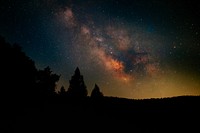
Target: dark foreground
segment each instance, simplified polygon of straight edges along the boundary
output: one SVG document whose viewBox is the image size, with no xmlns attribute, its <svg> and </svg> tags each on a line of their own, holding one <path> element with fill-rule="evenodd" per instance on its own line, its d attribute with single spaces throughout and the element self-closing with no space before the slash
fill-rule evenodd
<svg viewBox="0 0 200 133">
<path fill-rule="evenodd" d="M 1 120 L 2 125 L 1 133 L 6 132 L 24 132 L 28 133 L 49 132 L 56 132 L 54 133 L 63 132 L 109 132 L 107 131 L 116 132 L 116 131 L 123 132 L 184 132 L 182 131 L 191 132 L 198 132 L 200 129 L 200 111 L 199 106 L 200 97 L 190 96 L 185 96 L 183 97 L 179 97 L 159 99 L 133 100 L 126 99 L 120 98 L 108 97 L 104 97 L 100 99 L 93 99 L 89 98 L 76 100 L 70 99 L 58 99 L 50 101 L 37 105 L 33 105 L 18 109 L 9 107 L 8 106 L 9 110 L 4 111 L 1 115 L 3 116 Z"/>
</svg>

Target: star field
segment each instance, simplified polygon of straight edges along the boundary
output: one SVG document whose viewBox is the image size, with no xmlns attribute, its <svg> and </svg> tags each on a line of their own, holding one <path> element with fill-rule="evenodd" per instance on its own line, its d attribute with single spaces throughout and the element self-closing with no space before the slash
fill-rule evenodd
<svg viewBox="0 0 200 133">
<path fill-rule="evenodd" d="M 62 74 L 58 85 L 58 90 L 62 84 L 68 89 L 68 81 L 78 65 L 83 76 L 89 92 L 90 93 L 95 83 L 97 83 L 104 94 L 105 95 L 130 98 L 143 98 L 166 97 L 181 95 L 200 95 L 200 89 L 200 19 L 200 9 L 196 1 L 183 0 L 171 1 L 164 1 L 153 0 L 149 1 L 141 0 L 124 1 L 120 0 L 100 0 L 94 1 L 90 0 L 82 1 L 77 0 L 73 1 L 67 0 L 34 0 L 17 2 L 13 0 L 0 2 L 0 34 L 6 38 L 11 43 L 18 43 L 28 56 L 32 58 L 39 69 L 49 66 L 55 73 Z"/>
</svg>

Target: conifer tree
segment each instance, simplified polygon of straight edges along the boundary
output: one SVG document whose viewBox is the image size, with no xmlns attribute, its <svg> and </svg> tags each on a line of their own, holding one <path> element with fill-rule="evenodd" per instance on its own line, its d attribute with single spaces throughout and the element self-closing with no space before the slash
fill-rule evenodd
<svg viewBox="0 0 200 133">
<path fill-rule="evenodd" d="M 80 71 L 78 67 L 77 67 L 73 76 L 72 76 L 70 81 L 69 82 L 70 84 L 67 92 L 68 94 L 68 96 L 77 98 L 81 98 L 86 97 L 88 93 L 86 87 L 86 85 L 85 85 L 83 77 L 80 73 Z"/>
<path fill-rule="evenodd" d="M 97 84 L 96 83 L 94 89 L 93 89 L 91 94 L 91 98 L 99 98 L 103 97 L 103 93 L 101 92 L 100 91 L 100 90 Z"/>
</svg>

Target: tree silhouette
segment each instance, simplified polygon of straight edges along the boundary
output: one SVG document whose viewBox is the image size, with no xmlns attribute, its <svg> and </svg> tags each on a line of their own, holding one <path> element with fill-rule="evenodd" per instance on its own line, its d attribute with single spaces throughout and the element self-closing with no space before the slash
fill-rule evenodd
<svg viewBox="0 0 200 133">
<path fill-rule="evenodd" d="M 63 85 L 60 90 L 59 92 L 58 90 L 58 94 L 61 96 L 66 96 L 66 92 L 67 93 Z"/>
<path fill-rule="evenodd" d="M 100 91 L 100 90 L 97 84 L 95 84 L 94 89 L 93 89 L 91 94 L 91 98 L 99 98 L 103 97 L 103 93 L 101 92 Z"/>
<path fill-rule="evenodd" d="M 33 61 L 27 56 L 25 54 L 17 44 L 12 45 L 6 42 L 4 38 L 0 36 L 0 59 L 1 63 L 0 67 L 1 79 L 1 86 L 5 86 L 2 90 L 0 97 L 4 100 L 1 101 L 6 101 L 6 103 L 15 106 L 23 105 L 22 106 L 26 105 L 30 105 L 30 101 L 33 101 L 32 102 L 36 99 L 37 91 L 35 88 L 35 82 L 37 70 Z"/>
<path fill-rule="evenodd" d="M 48 96 L 53 96 L 57 93 L 55 91 L 56 83 L 59 80 L 60 76 L 56 74 L 52 74 L 52 71 L 51 71 L 49 66 L 47 67 L 43 70 L 39 70 L 37 76 L 37 81 L 38 87 L 40 90 L 41 95 L 42 93 L 42 97 L 45 96 L 50 97 Z"/>
<path fill-rule="evenodd" d="M 79 98 L 83 98 L 86 97 L 88 92 L 87 91 L 86 86 L 84 82 L 83 77 L 80 73 L 80 71 L 78 67 L 77 67 L 73 76 L 72 76 L 70 81 L 68 82 L 70 83 L 67 93 L 69 97 Z"/>
<path fill-rule="evenodd" d="M 58 92 L 58 95 L 56 96 L 58 96 L 56 100 L 58 100 L 60 104 L 61 103 L 62 105 L 62 103 L 66 103 L 66 99 L 69 98 L 67 96 L 67 92 L 64 87 L 63 85 Z"/>
<path fill-rule="evenodd" d="M 66 91 L 64 86 L 63 85 L 60 89 L 60 91 L 58 91 L 58 95 L 62 97 L 68 96 L 67 95 L 67 91 Z"/>
<path fill-rule="evenodd" d="M 4 38 L 0 35 L 0 59 L 1 63 L 0 68 L 0 78 L 1 78 L 0 82 L 2 87 L 0 95 L 0 99 L 1 103 L 8 107 L 9 104 L 9 108 L 14 108 L 21 109 L 28 106 L 32 106 L 34 104 L 36 105 L 42 103 L 41 100 L 43 100 L 47 98 L 48 97 L 56 95 L 55 91 L 56 83 L 59 79 L 60 76 L 56 74 L 53 74 L 49 67 L 47 67 L 43 70 L 38 70 L 36 69 L 34 61 L 29 58 L 22 50 L 20 46 L 16 44 L 11 45 L 10 43 L 6 42 Z"/>
</svg>

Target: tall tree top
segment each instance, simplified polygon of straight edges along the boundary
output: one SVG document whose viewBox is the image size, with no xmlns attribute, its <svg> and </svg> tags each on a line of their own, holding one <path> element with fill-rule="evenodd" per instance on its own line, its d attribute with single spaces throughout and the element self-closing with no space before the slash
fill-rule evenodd
<svg viewBox="0 0 200 133">
<path fill-rule="evenodd" d="M 78 67 L 77 67 L 75 71 L 75 75 L 80 75 L 80 71 Z"/>
<path fill-rule="evenodd" d="M 69 96 L 79 98 L 88 96 L 87 95 L 87 91 L 86 86 L 84 82 L 83 75 L 82 76 L 78 67 L 77 67 L 74 74 L 71 78 L 71 80 L 69 80 L 69 87 L 67 92 Z"/>
</svg>

